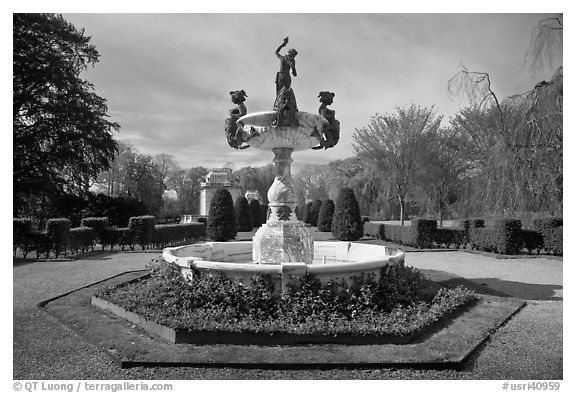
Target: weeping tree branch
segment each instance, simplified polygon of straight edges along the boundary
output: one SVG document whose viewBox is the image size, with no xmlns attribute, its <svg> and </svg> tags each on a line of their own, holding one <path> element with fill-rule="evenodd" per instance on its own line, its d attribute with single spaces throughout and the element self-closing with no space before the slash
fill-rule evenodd
<svg viewBox="0 0 576 393">
<path fill-rule="evenodd" d="M 448 94 L 451 99 L 460 98 L 466 98 L 470 104 L 477 106 L 480 110 L 487 103 L 489 99 L 492 99 L 498 111 L 500 124 L 503 131 L 505 131 L 505 126 L 502 109 L 499 101 L 491 86 L 491 82 L 489 74 L 484 72 L 469 71 L 465 65 L 460 63 L 462 70 L 453 76 L 448 82 Z"/>
<path fill-rule="evenodd" d="M 562 64 L 563 26 L 562 20 L 558 17 L 540 20 L 532 32 L 530 44 L 524 56 L 524 64 L 529 64 L 529 72 L 533 75 L 543 70 L 545 63 L 553 70 L 559 66 L 555 62 L 559 60 L 559 63 Z"/>
</svg>

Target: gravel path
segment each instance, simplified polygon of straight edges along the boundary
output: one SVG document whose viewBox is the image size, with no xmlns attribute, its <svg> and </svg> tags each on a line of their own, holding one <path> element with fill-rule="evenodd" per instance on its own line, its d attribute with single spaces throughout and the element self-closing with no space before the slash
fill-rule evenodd
<svg viewBox="0 0 576 393">
<path fill-rule="evenodd" d="M 125 271 L 143 269 L 146 264 L 161 255 L 152 253 L 101 253 L 71 262 L 37 262 L 14 265 L 13 274 L 14 346 L 13 379 L 279 379 L 543 379 L 554 380 L 563 378 L 562 359 L 562 262 L 545 259 L 500 260 L 461 252 L 420 253 L 407 253 L 406 264 L 424 269 L 443 270 L 450 275 L 466 277 L 508 294 L 523 293 L 529 304 L 492 336 L 483 350 L 472 359 L 464 371 L 398 370 L 389 369 L 373 370 L 274 370 L 179 368 L 138 368 L 121 370 L 100 350 L 86 343 L 72 331 L 35 307 L 38 302 Z"/>
</svg>

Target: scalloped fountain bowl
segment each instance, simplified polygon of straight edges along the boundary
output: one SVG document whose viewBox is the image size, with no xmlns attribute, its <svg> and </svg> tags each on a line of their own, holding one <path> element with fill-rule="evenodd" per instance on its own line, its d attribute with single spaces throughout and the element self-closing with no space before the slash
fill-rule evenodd
<svg viewBox="0 0 576 393">
<path fill-rule="evenodd" d="M 318 137 L 311 134 L 314 129 L 321 130 L 324 124 L 329 124 L 327 120 L 319 115 L 301 111 L 296 111 L 296 119 L 299 123 L 298 126 L 283 126 L 273 127 L 272 125 L 277 116 L 277 112 L 259 112 L 249 113 L 238 119 L 237 124 L 241 124 L 249 139 L 249 143 L 252 148 L 269 151 L 275 148 L 290 148 L 295 151 L 307 150 L 319 144 Z"/>
<path fill-rule="evenodd" d="M 324 283 L 333 279 L 343 279 L 349 282 L 355 276 L 364 273 L 374 273 L 378 279 L 384 267 L 390 266 L 403 265 L 405 256 L 404 252 L 383 246 L 348 242 L 341 242 L 319 241 L 314 242 L 314 256 L 311 263 L 297 262 L 290 262 L 275 264 L 262 264 L 254 263 L 252 259 L 252 241 L 241 241 L 237 242 L 208 242 L 163 249 L 163 256 L 164 260 L 175 263 L 180 266 L 182 273 L 187 277 L 192 269 L 216 273 L 220 272 L 231 278 L 237 278 L 247 283 L 254 274 L 268 274 L 272 276 L 277 288 L 283 290 L 293 275 L 300 276 L 307 274 L 312 274 Z"/>
</svg>

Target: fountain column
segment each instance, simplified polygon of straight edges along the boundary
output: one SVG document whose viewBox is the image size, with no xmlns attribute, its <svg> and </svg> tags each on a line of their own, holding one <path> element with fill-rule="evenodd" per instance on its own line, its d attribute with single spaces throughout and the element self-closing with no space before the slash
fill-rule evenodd
<svg viewBox="0 0 576 393">
<path fill-rule="evenodd" d="M 297 219 L 295 212 L 296 202 L 294 191 L 294 185 L 291 173 L 292 153 L 295 148 L 287 147 L 276 147 L 272 149 L 275 156 L 273 161 L 274 163 L 275 179 L 267 194 L 269 202 L 266 222 L 256 233 L 253 239 L 253 259 L 256 263 L 265 264 L 278 264 L 294 262 L 311 263 L 313 258 L 313 239 L 303 223 Z"/>
</svg>

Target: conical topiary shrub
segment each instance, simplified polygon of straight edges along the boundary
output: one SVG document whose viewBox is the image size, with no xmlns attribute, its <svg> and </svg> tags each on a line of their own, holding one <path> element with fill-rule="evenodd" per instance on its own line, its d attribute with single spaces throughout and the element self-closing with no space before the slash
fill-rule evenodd
<svg viewBox="0 0 576 393">
<path fill-rule="evenodd" d="M 252 199 L 249 204 L 252 215 L 253 221 L 253 227 L 255 228 L 259 228 L 265 221 L 263 220 L 260 202 L 256 199 Z"/>
<path fill-rule="evenodd" d="M 312 205 L 309 211 L 309 220 L 311 225 L 313 226 L 317 226 L 319 213 L 322 203 L 321 199 L 317 199 L 312 202 Z"/>
<path fill-rule="evenodd" d="M 311 213 L 313 202 L 309 202 L 305 204 L 303 212 L 303 221 L 308 224 L 310 224 L 310 220 L 312 215 Z"/>
<path fill-rule="evenodd" d="M 331 231 L 335 238 L 339 240 L 352 241 L 359 240 L 363 235 L 363 225 L 358 202 L 352 189 L 346 187 L 341 189 L 336 202 Z"/>
<path fill-rule="evenodd" d="M 300 202 L 296 207 L 295 209 L 295 213 L 297 217 L 298 220 L 303 221 L 304 221 L 304 214 L 306 209 L 306 205 L 304 202 Z"/>
<path fill-rule="evenodd" d="M 213 197 L 210 205 L 208 221 L 206 231 L 206 236 L 215 241 L 227 241 L 235 238 L 238 230 L 236 222 L 236 215 L 231 194 L 226 189 L 217 189 Z"/>
<path fill-rule="evenodd" d="M 244 196 L 239 196 L 236 200 L 234 207 L 236 215 L 236 222 L 238 226 L 238 232 L 245 232 L 252 231 L 253 227 L 253 222 L 252 213 L 249 204 L 247 200 Z"/>
<path fill-rule="evenodd" d="M 318 231 L 323 232 L 331 232 L 332 224 L 333 217 L 335 208 L 334 202 L 330 199 L 325 199 L 327 200 L 322 201 L 318 217 L 317 227 Z"/>
</svg>

